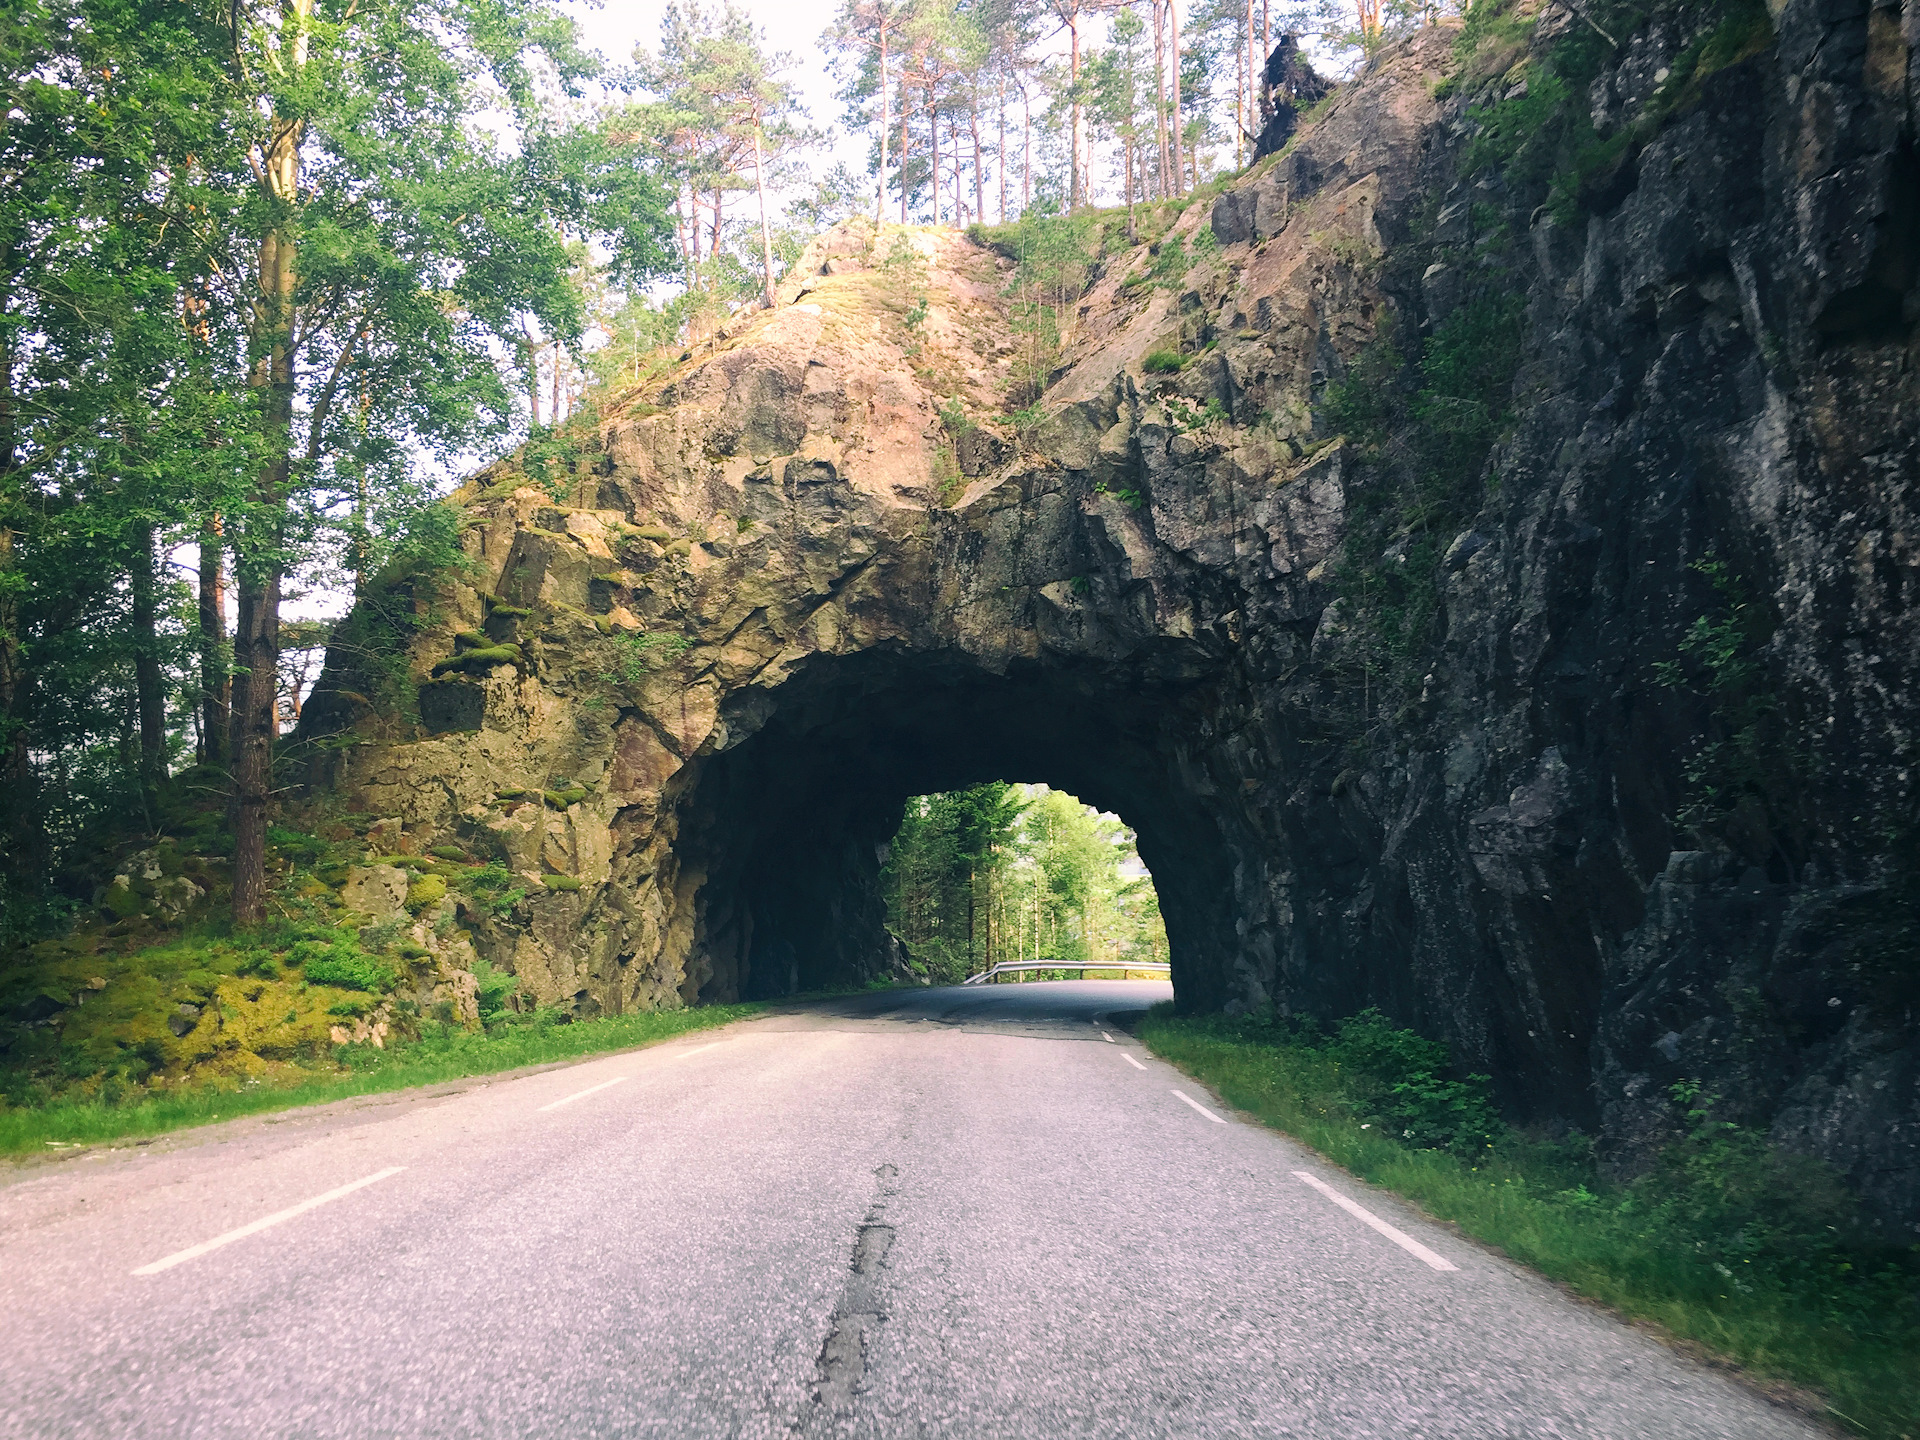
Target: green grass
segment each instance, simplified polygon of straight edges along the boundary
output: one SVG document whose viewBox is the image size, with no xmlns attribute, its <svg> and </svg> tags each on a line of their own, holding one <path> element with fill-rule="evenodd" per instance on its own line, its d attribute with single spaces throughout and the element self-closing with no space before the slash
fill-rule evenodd
<svg viewBox="0 0 1920 1440">
<path fill-rule="evenodd" d="M 1771 1151 L 1758 1134 L 1712 1117 L 1712 1101 L 1683 1086 L 1677 1098 L 1686 1130 L 1648 1174 L 1624 1187 L 1603 1183 L 1580 1136 L 1556 1143 L 1526 1138 L 1489 1119 L 1477 1081 L 1436 1080 L 1426 1043 L 1373 1017 L 1357 1017 L 1332 1038 L 1269 1021 L 1179 1018 L 1159 1006 L 1140 1024 L 1148 1048 L 1216 1089 L 1227 1102 L 1296 1137 L 1356 1175 L 1408 1198 L 1431 1214 L 1573 1289 L 1738 1363 L 1757 1377 L 1818 1391 L 1830 1417 L 1856 1433 L 1892 1440 L 1920 1438 L 1920 1253 L 1881 1246 L 1849 1222 L 1850 1201 L 1826 1167 Z"/>
<path fill-rule="evenodd" d="M 54 1148 L 147 1136 L 239 1117 L 498 1072 L 582 1056 L 649 1045 L 762 1013 L 763 1004 L 736 1004 L 642 1013 L 563 1023 L 551 1013 L 494 1026 L 485 1034 L 446 1025 L 419 1040 L 382 1051 L 363 1045 L 340 1049 L 344 1068 L 319 1072 L 290 1084 L 246 1086 L 201 1084 L 174 1094 L 148 1095 L 129 1101 L 55 1101 L 39 1106 L 0 1109 L 0 1155 L 43 1154 Z"/>
</svg>

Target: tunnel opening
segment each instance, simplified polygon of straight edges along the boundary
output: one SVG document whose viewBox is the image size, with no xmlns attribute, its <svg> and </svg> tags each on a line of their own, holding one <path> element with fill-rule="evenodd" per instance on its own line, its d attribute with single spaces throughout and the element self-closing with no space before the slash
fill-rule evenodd
<svg viewBox="0 0 1920 1440">
<path fill-rule="evenodd" d="M 886 869 L 910 803 L 917 797 L 955 794 L 1015 775 L 1123 820 L 1156 899 L 1178 1004 L 1217 1009 L 1232 997 L 1228 971 L 1237 952 L 1230 853 L 1214 796 L 1192 776 L 1190 739 L 1207 710 L 1191 679 L 1160 684 L 1105 667 L 1015 662 L 1000 672 L 923 653 L 868 650 L 852 656 L 820 657 L 771 696 L 761 692 L 721 719 L 737 738 L 705 762 L 678 806 L 682 890 L 693 892 L 694 933 L 684 994 L 689 1001 L 767 998 L 909 974 L 917 957 L 889 925 Z M 947 951 L 947 968 L 976 957 Z"/>
<path fill-rule="evenodd" d="M 1151 872 L 1139 857 L 1135 832 L 1119 817 L 1046 785 L 996 780 L 957 791 L 910 797 L 882 862 L 881 877 L 889 934 L 903 947 L 910 974 L 931 984 L 954 984 L 973 976 L 1024 982 L 1103 974 L 1121 977 L 1167 963 L 1167 937 Z M 1044 965 L 1056 960 L 1061 968 L 995 973 L 996 965 Z M 1098 972 L 1065 968 L 1097 964 Z"/>
</svg>

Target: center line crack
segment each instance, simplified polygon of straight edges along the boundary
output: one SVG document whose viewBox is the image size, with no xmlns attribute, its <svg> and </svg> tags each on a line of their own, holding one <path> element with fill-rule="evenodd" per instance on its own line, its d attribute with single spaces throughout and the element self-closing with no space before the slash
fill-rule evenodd
<svg viewBox="0 0 1920 1440">
<path fill-rule="evenodd" d="M 876 1169 L 877 1193 L 855 1237 L 846 1284 L 816 1362 L 816 1387 L 811 1408 L 794 1428 L 802 1433 L 813 1430 L 823 1417 L 850 1404 L 861 1389 L 866 1373 L 868 1337 L 886 1318 L 882 1293 L 887 1258 L 896 1237 L 895 1227 L 885 1222 L 887 1205 L 897 1192 L 897 1167 L 886 1163 Z"/>
</svg>

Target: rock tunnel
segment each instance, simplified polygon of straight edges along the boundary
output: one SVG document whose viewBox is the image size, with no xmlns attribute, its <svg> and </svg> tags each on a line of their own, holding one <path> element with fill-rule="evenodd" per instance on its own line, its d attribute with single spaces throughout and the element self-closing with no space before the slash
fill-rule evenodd
<svg viewBox="0 0 1920 1440">
<path fill-rule="evenodd" d="M 1797 153 L 1797 109 L 1761 106 L 1749 66 L 1657 145 L 1578 235 L 1533 196 L 1454 172 L 1461 132 L 1436 84 L 1452 61 L 1444 35 L 1427 32 L 1390 53 L 1268 166 L 1088 269 L 1056 351 L 1035 359 L 1009 256 L 957 232 L 839 225 L 796 262 L 773 307 L 745 312 L 536 456 L 508 455 L 459 491 L 465 569 L 395 588 L 400 603 L 340 639 L 302 719 L 315 786 L 420 853 L 448 841 L 505 867 L 524 896 L 505 914 L 451 898 L 421 948 L 473 947 L 541 1004 L 619 1012 L 868 979 L 890 966 L 877 871 L 906 798 L 997 778 L 1044 781 L 1125 818 L 1159 889 L 1180 1005 L 1193 1010 L 1264 1008 L 1330 1021 L 1374 1005 L 1488 1074 L 1511 1115 L 1582 1127 L 1627 1158 L 1660 1143 L 1679 1080 L 1741 1096 L 1746 1120 L 1836 1164 L 1882 1212 L 1914 1224 L 1914 1103 L 1911 990 L 1850 970 L 1837 934 L 1886 877 L 1911 763 L 1913 616 L 1907 573 L 1915 370 L 1875 328 L 1820 328 L 1879 262 L 1849 238 L 1904 223 L 1889 195 L 1907 170 L 1889 147 L 1859 176 L 1859 213 L 1759 191 L 1765 153 Z M 1412 421 L 1373 445 L 1344 434 L 1328 403 L 1391 324 L 1410 348 L 1467 311 L 1482 284 L 1503 286 L 1514 335 L 1513 410 L 1466 501 L 1442 514 L 1411 503 L 1391 457 L 1420 451 Z M 1662 680 L 1720 602 L 1702 567 L 1725 562 L 1778 625 L 1757 657 L 1845 760 L 1773 822 L 1738 808 L 1717 828 L 1688 827 L 1689 767 L 1715 722 L 1703 690 Z M 1353 575 L 1415 576 L 1426 627 L 1390 666 Z M 1840 412 L 1868 416 L 1872 448 L 1841 441 Z M 1156 279 L 1176 239 L 1189 267 L 1172 288 Z M 1869 657 L 1833 637 L 1886 634 Z"/>
<path fill-rule="evenodd" d="M 793 681 L 779 708 L 750 738 L 708 762 L 681 808 L 680 854 L 705 879 L 698 896 L 697 988 L 701 998 L 760 998 L 862 980 L 890 949 L 878 872 L 908 797 L 1016 776 L 1040 780 L 1124 817 L 1161 894 L 1179 997 L 1194 1008 L 1220 1008 L 1237 992 L 1223 981 L 1234 959 L 1235 921 L 1226 817 L 1182 775 L 1183 734 L 1201 719 L 1194 688 L 1120 682 L 1104 667 L 1053 668 L 1021 663 L 998 675 L 966 664 L 882 651 L 817 663 Z"/>
</svg>

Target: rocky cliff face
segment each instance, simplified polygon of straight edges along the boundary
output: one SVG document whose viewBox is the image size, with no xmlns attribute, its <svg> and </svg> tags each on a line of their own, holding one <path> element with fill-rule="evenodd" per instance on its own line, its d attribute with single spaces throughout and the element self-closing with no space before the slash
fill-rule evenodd
<svg viewBox="0 0 1920 1440">
<path fill-rule="evenodd" d="M 1047 780 L 1128 818 L 1160 888 L 1182 1004 L 1339 1016 L 1371 1003 L 1446 1039 L 1523 1114 L 1597 1130 L 1626 1163 L 1672 1122 L 1666 1087 L 1693 1078 L 1787 1142 L 1839 1164 L 1891 1225 L 1920 1226 L 1920 1075 L 1912 907 L 1920 329 L 1919 6 L 1794 0 L 1770 16 L 1664 11 L 1610 49 L 1558 9 L 1479 37 L 1430 30 L 1380 56 L 1279 154 L 1143 246 L 1108 240 L 1030 409 L 1033 351 L 1005 255 L 953 233 L 842 226 L 809 251 L 773 310 L 747 314 L 558 452 L 503 460 L 464 490 L 466 574 L 417 587 L 385 667 L 343 641 L 303 723 L 328 754 L 316 777 L 423 849 L 446 838 L 502 856 L 529 892 L 512 912 L 462 911 L 474 944 L 541 1000 L 606 1011 L 785 991 L 881 973 L 898 960 L 883 928 L 877 867 L 905 796 L 995 777 Z"/>
</svg>

